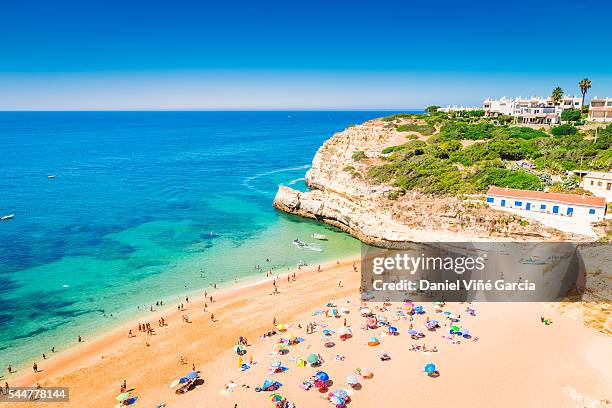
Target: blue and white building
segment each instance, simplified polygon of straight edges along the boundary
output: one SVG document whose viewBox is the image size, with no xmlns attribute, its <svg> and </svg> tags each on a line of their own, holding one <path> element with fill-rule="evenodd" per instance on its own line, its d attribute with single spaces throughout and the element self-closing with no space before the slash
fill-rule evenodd
<svg viewBox="0 0 612 408">
<path fill-rule="evenodd" d="M 570 217 L 591 222 L 604 219 L 606 211 L 606 205 L 605 198 L 590 196 L 572 194 L 554 193 L 539 191 L 524 190 L 490 186 L 486 196 L 487 203 L 492 207 L 522 210 L 526 212 L 551 214 L 563 217 Z"/>
</svg>

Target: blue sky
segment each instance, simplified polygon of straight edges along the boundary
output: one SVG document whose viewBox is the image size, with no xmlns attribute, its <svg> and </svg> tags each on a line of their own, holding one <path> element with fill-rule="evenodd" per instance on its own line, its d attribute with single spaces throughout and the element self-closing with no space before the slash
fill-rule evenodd
<svg viewBox="0 0 612 408">
<path fill-rule="evenodd" d="M 559 0 L 552 2 L 439 1 L 435 2 L 393 1 L 296 0 L 274 1 L 50 1 L 4 0 L 0 17 L 0 109 L 381 109 L 420 108 L 429 104 L 479 104 L 485 96 L 547 95 L 558 84 L 569 94 L 578 93 L 577 81 L 587 75 L 593 82 L 591 96 L 612 95 L 612 56 L 606 0 Z"/>
</svg>

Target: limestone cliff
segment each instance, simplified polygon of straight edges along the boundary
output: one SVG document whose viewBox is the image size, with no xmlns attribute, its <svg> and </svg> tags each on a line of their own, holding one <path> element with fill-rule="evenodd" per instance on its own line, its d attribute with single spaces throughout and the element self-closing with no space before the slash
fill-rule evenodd
<svg viewBox="0 0 612 408">
<path fill-rule="evenodd" d="M 273 205 L 282 211 L 321 221 L 337 227 L 368 244 L 390 248 L 400 248 L 410 241 L 515 240 L 558 240 L 566 235 L 533 222 L 525 223 L 518 216 L 491 210 L 479 200 L 465 200 L 453 197 L 435 197 L 413 192 L 393 200 L 388 197 L 393 187 L 382 185 L 373 185 L 367 182 L 367 171 L 371 166 L 382 162 L 382 150 L 387 147 L 406 143 L 406 133 L 397 132 L 394 126 L 380 120 L 372 120 L 358 126 L 353 126 L 334 135 L 321 146 L 313 159 L 312 166 L 306 175 L 306 182 L 312 191 L 302 192 L 283 186 L 279 187 Z M 365 158 L 354 160 L 355 151 Z"/>
</svg>

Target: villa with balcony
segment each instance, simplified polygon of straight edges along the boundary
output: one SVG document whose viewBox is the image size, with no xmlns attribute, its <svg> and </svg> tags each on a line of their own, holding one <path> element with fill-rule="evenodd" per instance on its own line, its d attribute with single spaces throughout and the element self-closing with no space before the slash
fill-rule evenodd
<svg viewBox="0 0 612 408">
<path fill-rule="evenodd" d="M 612 98 L 608 97 L 604 98 L 598 98 L 596 97 L 591 99 L 588 115 L 588 120 L 596 122 L 612 122 Z"/>
</svg>

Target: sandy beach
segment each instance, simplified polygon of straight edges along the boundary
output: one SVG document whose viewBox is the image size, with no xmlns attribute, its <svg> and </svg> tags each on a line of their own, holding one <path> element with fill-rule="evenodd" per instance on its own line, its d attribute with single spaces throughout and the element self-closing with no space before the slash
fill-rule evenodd
<svg viewBox="0 0 612 408">
<path fill-rule="evenodd" d="M 174 304 L 161 311 L 152 312 L 147 321 L 155 331 L 154 335 L 138 332 L 138 322 L 126 323 L 111 332 L 84 342 L 38 363 L 41 373 L 17 373 L 7 379 L 11 385 L 70 386 L 70 402 L 60 405 L 68 407 L 114 407 L 123 379 L 136 400 L 133 407 L 155 407 L 163 401 L 167 407 L 271 407 L 270 392 L 255 392 L 267 378 L 282 383 L 278 393 L 297 406 L 333 406 L 326 398 L 330 392 L 342 387 L 352 395 L 349 407 L 396 406 L 412 405 L 434 407 L 457 405 L 509 407 L 581 407 L 606 406 L 605 398 L 612 399 L 612 350 L 609 337 L 584 326 L 581 321 L 559 314 L 539 303 L 484 303 L 474 304 L 450 303 L 436 310 L 435 304 L 420 304 L 426 313 L 411 318 L 402 312 L 403 304 L 367 303 L 374 315 L 385 319 L 398 330 L 399 335 L 389 336 L 387 325 L 365 331 L 366 319 L 360 314 L 359 275 L 353 269 L 354 258 L 323 265 L 319 273 L 314 265 L 297 272 L 297 280 L 287 281 L 287 273 L 280 275 L 276 295 L 271 280 L 209 292 L 214 298 L 204 313 L 204 295 L 190 301 L 181 312 Z M 274 329 L 273 318 L 304 341 L 287 347 L 288 354 L 278 354 L 276 345 L 285 332 L 262 340 L 261 334 Z M 177 395 L 168 384 L 191 371 L 194 365 L 205 383 L 185 394 Z M 325 371 L 333 382 L 324 393 L 316 389 L 304 390 L 299 386 L 318 371 Z M 246 353 L 240 362 L 253 364 L 248 370 L 239 369 L 239 357 L 233 349 L 240 335 L 248 338 Z M 346 384 L 346 375 L 354 375 L 357 368 L 372 370 L 372 378 L 359 378 L 359 385 L 353 389 Z M 313 353 L 320 354 L 324 361 L 321 367 L 299 367 L 295 361 Z M 469 328 L 470 338 L 448 335 L 451 324 Z M 352 337 L 341 342 L 337 330 L 345 325 L 352 329 Z M 434 363 L 440 375 L 433 379 L 424 372 L 424 365 Z M 427 318 L 439 320 L 440 327 L 434 331 L 423 330 Z M 411 326 L 426 335 L 417 341 L 407 333 Z M 286 371 L 270 373 L 272 361 L 279 361 Z M 37 402 L 4 405 L 9 406 L 58 406 Z M 367 346 L 371 336 L 381 340 L 378 346 Z M 316 323 L 314 333 L 306 334 L 307 323 Z M 429 350 L 436 348 L 437 352 L 410 349 L 423 344 Z M 384 351 L 392 358 L 383 362 L 378 355 Z M 540 317 L 552 318 L 552 325 L 543 325 Z M 160 328 L 156 322 L 163 316 L 168 325 Z M 344 311 L 336 318 L 330 313 L 334 308 Z M 474 316 L 465 312 L 468 307 L 475 309 Z M 330 349 L 323 345 L 330 340 L 335 344 Z M 188 315 L 190 323 L 182 321 L 182 315 Z M 136 337 L 127 338 L 130 329 Z M 324 336 L 324 330 L 332 330 L 329 336 Z M 332 300 L 335 307 L 325 307 Z"/>
</svg>

